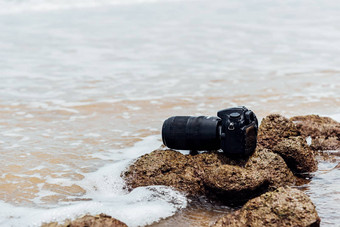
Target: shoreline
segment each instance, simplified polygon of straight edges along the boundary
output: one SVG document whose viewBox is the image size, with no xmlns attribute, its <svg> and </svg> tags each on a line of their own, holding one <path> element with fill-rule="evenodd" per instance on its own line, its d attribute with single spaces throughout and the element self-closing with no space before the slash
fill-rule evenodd
<svg viewBox="0 0 340 227">
<path fill-rule="evenodd" d="M 219 209 L 216 213 L 215 211 L 211 212 L 211 214 L 209 210 L 214 210 L 214 205 L 210 206 L 210 205 L 212 205 L 207 202 L 205 204 L 199 205 L 194 204 L 194 207 L 189 201 L 187 208 L 185 208 L 168 217 L 164 218 L 161 217 L 159 221 L 153 222 L 154 223 L 149 225 L 152 226 L 159 226 L 166 223 L 177 223 L 179 224 L 184 222 L 185 224 L 191 216 L 193 221 L 197 220 L 197 216 L 194 216 L 198 214 L 198 219 L 202 220 L 198 222 L 206 223 L 210 223 L 211 222 L 207 219 L 212 216 L 216 217 L 211 219 L 216 219 L 220 216 Z M 154 136 L 145 141 L 139 142 L 138 142 L 137 146 L 135 146 L 131 148 L 127 148 L 126 153 L 123 154 L 127 157 L 128 157 L 130 152 L 134 152 L 136 147 L 139 147 L 139 150 L 142 146 L 144 148 L 139 151 L 139 155 L 138 154 L 134 154 L 136 158 L 140 155 L 144 153 L 149 153 L 150 151 L 150 145 L 151 147 L 157 144 L 154 142 L 157 141 L 156 136 Z M 107 175 L 106 175 L 116 165 L 107 165 L 104 167 L 99 169 L 100 172 L 96 172 L 92 174 L 90 174 L 94 177 L 92 178 L 101 181 L 101 179 L 98 179 L 98 174 L 102 175 L 103 179 L 104 179 L 109 176 Z M 335 165 L 336 167 L 336 163 L 331 164 L 324 167 L 326 165 L 322 162 L 322 171 L 320 171 L 321 177 L 325 175 L 324 169 L 329 170 L 331 170 Z M 126 164 L 122 165 L 122 170 L 128 167 L 128 163 L 132 164 L 132 162 L 127 160 L 124 160 Z M 320 165 L 320 160 L 326 158 L 326 159 L 325 163 L 329 163 L 329 162 L 326 155 L 322 156 L 320 156 L 319 165 Z M 330 206 L 326 203 L 325 205 L 327 209 L 325 210 L 326 214 L 321 212 L 321 214 L 330 215 L 332 214 L 328 214 L 327 210 Z M 90 213 L 95 215 L 96 214 L 95 210 L 91 209 L 93 210 L 90 212 L 86 211 L 81 214 L 85 214 Z M 301 187 L 304 191 L 307 186 L 308 188 L 308 183 L 307 185 L 302 185 Z M 338 155 L 338 152 L 333 154 L 327 155 L 329 156 L 331 157 L 335 155 Z M 309 195 L 314 193 L 316 196 L 314 188 Z M 41 212 L 45 212 L 42 210 L 38 211 L 38 210 L 34 213 Z M 80 216 L 81 213 L 77 213 L 78 214 L 73 217 Z M 318 182 L 314 187 L 318 188 Z M 92 202 L 88 200 L 88 204 L 92 204 Z M 208 205 L 209 208 L 207 210 L 205 205 Z M 59 221 L 63 220 L 61 219 L 63 218 L 59 217 Z M 330 185 L 330 189 L 327 190 L 331 190 L 332 185 Z M 117 173 L 119 176 L 120 172 L 117 168 L 119 173 Z M 202 210 L 203 214 L 199 214 Z M 335 161 L 340 159 L 334 159 Z M 10 206 L 9 209 L 13 209 Z M 108 213 L 108 215 L 113 215 L 109 213 Z M 21 212 L 17 213 L 20 215 Z M 223 213 L 223 208 L 221 212 Z M 48 216 L 44 215 L 42 215 L 46 217 Z M 87 203 L 83 203 L 81 204 L 85 204 Z M 25 210 L 25 208 L 21 209 Z M 318 171 L 317 174 L 319 174 Z M 71 206 L 70 209 L 72 209 Z M 228 206 L 227 209 L 229 209 Z M 100 211 L 100 209 L 97 210 Z M 317 204 L 315 201 L 314 202 Z M 318 205 L 317 208 L 318 210 Z M 14 209 L 17 210 L 19 209 Z"/>
<path fill-rule="evenodd" d="M 209 226 L 216 222 L 218 220 L 223 220 L 220 218 L 226 215 L 233 216 L 235 212 L 236 213 L 243 209 L 243 206 L 239 207 L 237 208 L 239 209 L 232 208 L 229 206 L 225 206 L 223 202 L 221 207 L 216 206 L 217 203 L 204 196 L 199 199 L 201 197 L 193 197 L 197 199 L 190 200 L 189 198 L 189 202 L 190 201 L 186 207 L 177 212 L 172 216 L 165 218 L 162 219 L 147 226 L 154 226 L 171 225 L 184 226 L 192 223 L 192 226 L 196 225 L 203 226 Z M 308 192 L 309 182 L 304 184 L 300 185 L 297 182 L 292 185 L 293 189 L 294 187 L 300 189 L 301 193 L 307 189 Z M 319 164 L 321 159 L 326 159 L 333 156 L 335 154 L 331 154 L 325 155 L 328 153 L 320 151 L 322 152 L 316 155 Z M 312 121 L 312 126 L 317 128 L 320 123 L 319 124 L 318 122 L 316 126 L 313 122 L 315 118 L 317 123 L 319 120 L 317 119 L 324 119 L 326 125 L 327 119 L 328 118 L 316 118 L 311 115 L 307 119 L 307 124 L 308 124 L 310 118 Z M 262 139 L 267 138 L 261 134 L 266 133 L 266 130 L 262 130 L 260 134 L 260 142 L 259 142 L 258 146 L 274 146 L 269 144 L 267 145 L 261 141 L 266 141 Z M 308 163 L 307 166 L 303 167 L 304 163 L 302 166 L 294 168 L 296 172 L 300 167 L 302 171 L 305 172 L 304 168 L 309 168 L 312 172 L 316 171 L 314 167 L 307 167 L 313 164 L 311 163 L 314 163 L 309 161 L 309 165 Z M 267 120 L 268 116 L 264 121 L 265 123 L 263 124 L 276 124 L 273 122 L 277 122 L 277 120 L 271 119 Z M 317 149 L 314 144 L 319 142 L 318 141 L 313 139 L 312 143 L 308 144 L 310 148 Z M 294 129 L 295 122 L 294 125 L 288 127 L 293 127 L 293 128 L 289 129 L 288 133 L 293 133 L 292 135 L 299 136 L 299 134 L 295 135 Z M 144 157 L 152 157 L 152 154 L 156 152 L 156 151 L 153 152 L 149 154 L 151 155 L 144 155 L 138 159 L 137 158 L 137 162 Z M 280 146 L 286 146 L 285 143 L 284 143 L 278 147 L 276 146 L 273 148 L 275 152 L 275 150 L 279 149 L 277 152 L 281 153 L 280 152 L 280 148 L 281 150 Z M 297 123 L 301 119 L 305 119 L 302 117 L 294 117 L 291 119 L 297 119 Z M 295 152 L 300 152 L 300 150 L 299 150 L 294 151 L 292 158 L 293 157 L 295 156 Z M 159 155 L 160 154 L 165 154 L 166 150 L 164 151 L 160 151 Z M 302 130 L 303 130 L 304 125 L 303 124 L 299 126 Z M 337 162 L 333 157 L 333 161 L 331 158 L 331 162 Z M 329 146 L 335 146 L 331 143 L 327 145 Z M 282 150 L 282 151 L 286 152 L 287 147 Z M 262 197 L 258 195 L 255 200 Z M 298 155 L 294 159 L 299 160 L 299 159 Z M 301 165 L 304 161 L 304 159 L 299 161 L 300 163 L 302 161 Z M 283 122 L 288 121 L 283 118 Z M 306 145 L 306 141 L 301 141 Z M 308 180 L 309 179 L 308 175 L 304 175 L 306 176 Z M 336 146 L 339 148 L 339 142 Z M 152 167 L 153 168 L 157 168 L 157 163 L 156 166 Z M 316 220 L 314 221 L 317 223 L 320 221 Z M 287 123 L 283 123 L 285 124 L 290 123 L 288 124 L 293 124 L 288 122 Z M 277 136 L 278 135 L 272 134 L 273 136 Z M 300 143 L 299 140 L 296 140 L 297 141 L 296 142 Z M 254 199 L 249 199 L 253 202 Z M 279 127 L 287 127 L 287 126 L 282 126 Z M 131 166 L 136 165 L 136 163 L 135 163 Z M 331 125 L 327 127 L 332 127 L 332 125 Z M 270 128 L 273 126 L 267 126 Z M 287 131 L 283 131 L 284 134 Z M 331 140 L 327 140 L 331 142 L 333 142 Z M 200 157 L 200 154 L 196 155 Z M 293 140 L 289 139 L 294 142 L 295 140 Z M 324 145 L 327 146 L 326 142 Z M 290 154 L 287 154 L 283 153 L 283 154 L 288 155 Z M 182 187 L 180 186 L 174 186 L 177 187 Z M 281 124 L 280 122 L 281 120 L 280 119 L 279 124 Z M 294 130 L 291 132 L 289 130 Z M 148 165 L 145 167 L 148 168 Z M 277 119 L 277 116 L 273 115 L 276 117 Z M 189 156 L 186 157 L 190 157 L 190 154 Z M 129 175 L 129 172 L 124 173 L 128 173 Z M 303 176 L 302 174 L 300 177 Z M 338 125 L 340 125 L 339 122 Z M 301 132 L 304 133 L 304 131 Z M 313 136 L 312 133 L 311 136 Z M 306 126 L 309 127 L 311 126 Z M 279 138 L 281 137 L 276 137 Z M 323 147 L 326 148 L 328 147 Z M 293 148 L 288 148 L 291 149 Z M 326 150 L 328 149 L 323 149 Z M 248 204 L 249 200 L 247 203 Z M 181 154 L 184 157 L 183 155 Z"/>
</svg>

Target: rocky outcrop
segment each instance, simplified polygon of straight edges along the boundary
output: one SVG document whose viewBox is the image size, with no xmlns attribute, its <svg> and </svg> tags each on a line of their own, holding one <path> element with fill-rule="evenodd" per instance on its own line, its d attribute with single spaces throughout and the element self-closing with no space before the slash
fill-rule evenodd
<svg viewBox="0 0 340 227">
<path fill-rule="evenodd" d="M 272 226 L 320 226 L 320 219 L 314 205 L 306 194 L 296 189 L 282 187 L 274 191 L 268 192 L 247 202 L 242 208 L 221 218 L 214 224 L 211 226 L 218 227 L 225 227 L 229 226 L 238 227 L 255 226 L 253 227 Z"/>
<path fill-rule="evenodd" d="M 125 171 L 122 176 L 130 188 L 149 185 L 164 185 L 171 186 L 190 195 L 205 195 L 209 197 L 217 197 L 221 200 L 231 200 L 241 198 L 245 200 L 271 188 L 276 188 L 283 185 L 291 185 L 295 183 L 295 177 L 284 161 L 279 155 L 264 149 L 256 152 L 247 160 L 236 160 L 230 159 L 222 153 L 204 153 L 193 156 L 191 155 L 184 155 L 179 152 L 171 150 L 156 150 L 148 154 L 142 156 Z"/>
<path fill-rule="evenodd" d="M 248 161 L 245 166 L 245 167 L 250 169 L 254 172 L 256 172 L 265 178 L 268 179 L 269 183 L 268 187 L 271 189 L 286 185 L 292 185 L 296 183 L 296 178 L 291 170 L 290 170 L 281 156 L 270 151 L 266 149 L 262 149 L 258 148 Z"/>
<path fill-rule="evenodd" d="M 155 185 L 163 185 L 170 186 L 191 196 L 198 196 L 202 195 L 234 204 L 245 204 L 242 208 L 218 220 L 214 226 L 319 226 L 320 220 L 313 204 L 308 197 L 301 191 L 286 187 L 303 182 L 303 178 L 298 178 L 293 174 L 303 175 L 299 173 L 309 173 L 317 170 L 317 163 L 315 157 L 315 151 L 322 141 L 327 141 L 328 148 L 339 142 L 338 123 L 327 119 L 321 119 L 326 125 L 318 121 L 319 117 L 298 117 L 289 119 L 277 114 L 272 114 L 263 119 L 259 128 L 258 137 L 258 142 L 256 150 L 248 159 L 233 159 L 219 152 L 207 152 L 195 155 L 184 155 L 177 151 L 166 149 L 159 149 L 142 156 L 131 165 L 122 175 L 126 182 L 128 188 L 132 189 L 140 186 Z M 305 141 L 309 135 L 313 138 L 312 147 Z"/>
<path fill-rule="evenodd" d="M 277 144 L 284 139 L 300 136 L 301 135 L 294 122 L 278 114 L 272 114 L 262 119 L 258 132 L 258 146 L 267 148 L 268 149 L 272 149 Z"/>
<path fill-rule="evenodd" d="M 298 130 L 303 137 L 306 138 L 311 137 L 311 148 L 314 150 L 336 150 L 340 149 L 340 123 L 328 117 L 321 117 L 317 115 L 307 115 L 305 116 L 296 116 L 291 118 L 290 120 L 294 121 L 296 125 Z"/>
<path fill-rule="evenodd" d="M 284 139 L 278 143 L 272 148 L 273 152 L 278 153 L 285 160 L 287 164 L 294 172 L 301 173 L 306 173 L 313 172 L 317 170 L 317 162 L 315 156 L 313 152 L 302 137 L 292 137 L 294 138 Z"/>
<path fill-rule="evenodd" d="M 219 227 L 228 226 L 320 226 L 320 219 L 311 200 L 301 191 L 287 187 L 296 184 L 302 179 L 295 176 L 296 173 L 309 173 L 317 170 L 317 164 L 314 153 L 318 150 L 340 149 L 340 123 L 329 118 L 321 117 L 316 115 L 300 116 L 289 119 L 277 114 L 273 114 L 264 118 L 261 123 L 258 134 L 258 142 L 256 150 L 251 156 L 245 159 L 233 159 L 219 152 L 207 152 L 195 155 L 184 155 L 177 151 L 161 148 L 139 158 L 120 175 L 125 179 L 127 187 L 131 189 L 142 186 L 155 185 L 163 185 L 170 186 L 191 196 L 199 196 L 203 195 L 226 203 L 239 205 L 244 204 L 242 208 L 219 219 L 213 226 Z M 125 226 L 125 224 L 109 216 L 101 214 L 97 216 L 87 215 L 73 221 L 67 221 L 63 224 L 53 223 L 46 224 L 42 226 Z M 311 144 L 306 142 L 310 136 Z M 340 168 L 340 163 L 334 168 Z"/>
<path fill-rule="evenodd" d="M 101 215 L 94 216 L 90 215 L 86 215 L 77 219 L 73 220 L 67 220 L 65 223 L 61 224 L 55 222 L 43 224 L 42 227 L 93 227 L 126 227 L 128 226 L 124 223 L 110 216 L 103 214 L 99 214 Z"/>
<path fill-rule="evenodd" d="M 258 146 L 263 147 L 269 149 L 278 154 L 284 159 L 287 164 L 293 171 L 297 173 L 301 173 L 312 172 L 317 170 L 317 163 L 314 152 L 307 143 L 305 138 L 302 136 L 301 132 L 292 120 L 286 118 L 282 116 L 277 114 L 273 114 L 268 116 L 263 119 L 259 128 L 258 139 Z"/>
</svg>

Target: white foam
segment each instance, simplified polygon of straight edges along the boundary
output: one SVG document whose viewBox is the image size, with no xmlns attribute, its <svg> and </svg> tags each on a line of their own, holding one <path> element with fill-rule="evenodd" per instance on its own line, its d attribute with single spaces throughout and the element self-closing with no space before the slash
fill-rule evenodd
<svg viewBox="0 0 340 227">
<path fill-rule="evenodd" d="M 139 187 L 127 194 L 113 198 L 100 201 L 92 201 L 80 202 L 67 206 L 50 209 L 27 208 L 21 207 L 17 207 L 0 201 L 0 226 L 40 226 L 42 223 L 56 221 L 61 222 L 67 219 L 72 219 L 87 214 L 95 215 L 100 213 L 104 213 L 112 216 L 124 222 L 129 226 L 137 226 L 150 224 L 155 221 L 174 214 L 177 210 L 186 207 L 186 198 L 181 194 L 168 187 L 162 186 L 152 186 L 148 187 Z"/>
<path fill-rule="evenodd" d="M 136 143 L 134 147 L 118 150 L 110 150 L 111 160 L 120 160 L 107 165 L 100 168 L 94 172 L 86 174 L 81 181 L 75 182 L 62 178 L 58 179 L 46 178 L 47 182 L 67 186 L 71 185 L 75 183 L 86 190 L 86 195 L 73 198 L 86 199 L 91 201 L 83 201 L 71 202 L 64 205 L 59 203 L 59 207 L 47 209 L 39 208 L 17 207 L 0 201 L 0 226 L 40 226 L 42 223 L 56 221 L 61 222 L 68 218 L 71 219 L 87 214 L 98 215 L 96 214 L 104 213 L 125 222 L 128 226 L 138 226 L 150 224 L 158 220 L 172 215 L 180 209 L 186 207 L 187 201 L 185 196 L 169 187 L 163 186 L 158 186 L 140 187 L 128 192 L 125 188 L 124 180 L 120 176 L 121 172 L 136 158 L 151 151 L 160 145 L 158 136 L 149 136 L 142 141 Z M 53 195 L 53 193 L 45 190 L 40 190 L 39 196 L 40 198 L 47 195 Z M 39 198 L 33 200 L 38 204 L 40 204 Z"/>
<path fill-rule="evenodd" d="M 4 131 L 6 132 L 2 132 L 1 134 L 8 137 L 20 137 L 23 135 L 15 133 L 14 133 L 10 131 Z"/>
<path fill-rule="evenodd" d="M 25 136 L 20 140 L 21 142 L 30 140 L 30 137 L 26 136 Z"/>
<path fill-rule="evenodd" d="M 306 139 L 307 144 L 310 146 L 312 144 L 312 140 L 311 136 L 308 136 Z"/>
<path fill-rule="evenodd" d="M 135 111 L 140 110 L 141 110 L 141 107 L 137 106 L 127 105 L 129 106 L 125 106 L 128 108 Z"/>
<path fill-rule="evenodd" d="M 66 0 L 51 0 L 47 1 L 39 0 L 13 1 L 8 1 L 0 0 L 0 14 L 11 14 L 15 13 L 35 11 L 36 12 L 43 11 L 41 12 L 48 11 L 63 10 L 81 8 L 90 8 L 103 6 L 114 5 L 122 5 L 144 3 L 153 2 L 157 2 L 160 0 L 99 0 L 101 1 L 95 0 L 74 0 L 70 1 Z M 172 0 L 165 0 L 170 1 Z"/>
<path fill-rule="evenodd" d="M 92 137 L 96 138 L 102 136 L 100 134 L 96 133 L 88 133 L 83 136 L 88 137 Z"/>
</svg>

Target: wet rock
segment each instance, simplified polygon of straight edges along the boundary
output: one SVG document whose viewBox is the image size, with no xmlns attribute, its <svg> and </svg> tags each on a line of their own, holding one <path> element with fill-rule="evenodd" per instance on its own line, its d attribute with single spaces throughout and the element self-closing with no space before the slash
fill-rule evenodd
<svg viewBox="0 0 340 227">
<path fill-rule="evenodd" d="M 268 192 L 247 202 L 242 208 L 221 218 L 214 224 L 212 226 L 216 227 L 231 226 L 239 227 L 254 226 L 320 226 L 320 219 L 314 205 L 306 194 L 296 189 L 281 187 L 274 191 Z"/>
<path fill-rule="evenodd" d="M 248 170 L 248 168 L 264 177 L 264 178 L 268 180 L 270 189 L 277 188 L 281 186 L 288 185 L 294 185 L 297 179 L 294 175 L 292 171 L 290 170 L 281 156 L 270 151 L 266 149 L 262 149 L 258 148 L 248 161 L 245 166 Z"/>
<path fill-rule="evenodd" d="M 43 224 L 42 227 L 85 227 L 83 226 L 90 227 L 126 227 L 128 226 L 124 223 L 110 216 L 103 214 L 99 214 L 101 215 L 94 216 L 90 215 L 86 215 L 82 217 L 72 221 L 68 220 L 65 223 L 61 224 L 55 222 Z"/>
<path fill-rule="evenodd" d="M 236 160 L 230 159 L 221 153 L 204 153 L 193 156 L 191 155 L 184 155 L 179 152 L 171 150 L 156 150 L 149 154 L 143 155 L 122 174 L 129 188 L 135 188 L 140 186 L 155 185 L 164 185 L 171 186 L 190 195 L 206 195 L 209 197 L 218 197 L 219 200 L 245 200 L 255 196 L 269 189 L 288 184 L 291 185 L 295 183 L 295 177 L 282 158 L 278 155 L 266 150 L 257 151 L 247 160 Z"/>
<path fill-rule="evenodd" d="M 295 122 L 298 129 L 301 135 L 305 138 L 311 137 L 311 148 L 314 150 L 335 150 L 340 149 L 340 123 L 328 117 L 321 117 L 317 115 L 308 115 L 304 116 L 295 116 L 290 119 Z"/>
<path fill-rule="evenodd" d="M 271 150 L 280 155 L 285 161 L 290 168 L 295 172 L 299 173 L 312 172 L 317 170 L 317 162 L 313 150 L 308 146 L 305 138 L 301 134 L 294 122 L 278 114 L 266 116 L 262 121 L 259 129 L 258 138 L 258 146 L 266 148 Z"/>
<path fill-rule="evenodd" d="M 304 116 L 296 116 L 291 118 L 290 120 L 294 121 L 302 135 L 306 137 L 309 136 L 313 138 L 320 136 L 331 137 L 339 137 L 340 135 L 340 123 L 328 117 L 321 117 L 317 115 L 306 115 Z"/>
<path fill-rule="evenodd" d="M 157 185 L 161 185 L 172 186 L 183 191 L 185 191 L 189 194 L 198 194 L 198 192 L 205 192 L 205 189 L 201 181 L 201 177 L 204 171 L 200 165 L 192 161 L 193 156 L 186 156 L 178 152 L 170 150 L 156 150 L 149 154 L 144 155 L 137 160 L 123 175 L 129 188 L 135 188 L 140 186 Z M 220 160 L 214 157 L 207 157 L 207 162 L 201 165 L 209 166 L 221 164 Z"/>
<path fill-rule="evenodd" d="M 268 149 L 272 149 L 279 142 L 286 138 L 296 137 L 301 135 L 294 122 L 278 114 L 271 114 L 273 115 L 269 115 L 262 120 L 259 128 L 258 135 L 258 146 L 267 148 Z"/>
<path fill-rule="evenodd" d="M 250 169 L 246 169 L 241 167 L 229 165 L 222 165 L 216 168 L 209 168 L 204 175 L 202 182 L 207 190 L 206 195 L 210 196 L 208 197 L 218 198 L 218 200 L 230 201 L 234 202 L 238 201 L 242 202 L 244 200 L 241 198 L 247 198 L 252 197 L 261 193 L 268 187 L 269 183 L 268 179 L 267 179 L 258 173 Z"/>
<path fill-rule="evenodd" d="M 338 138 L 334 137 L 319 137 L 312 139 L 311 148 L 312 149 L 316 151 L 333 150 L 340 150 L 340 142 Z"/>
<path fill-rule="evenodd" d="M 306 143 L 302 137 L 295 137 L 288 139 L 284 139 L 274 146 L 273 149 L 274 152 L 279 154 L 286 162 L 289 167 L 294 170 L 294 172 L 300 173 L 304 173 L 313 172 L 317 170 L 317 162 L 315 156 L 313 152 Z"/>
</svg>

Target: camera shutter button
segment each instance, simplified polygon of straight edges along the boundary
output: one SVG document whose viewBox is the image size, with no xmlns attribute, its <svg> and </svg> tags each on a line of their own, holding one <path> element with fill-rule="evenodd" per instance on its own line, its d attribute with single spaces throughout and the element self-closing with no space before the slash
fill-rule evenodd
<svg viewBox="0 0 340 227">
<path fill-rule="evenodd" d="M 234 119 L 241 117 L 240 116 L 240 114 L 236 112 L 234 112 L 229 115 L 229 116 Z"/>
</svg>

